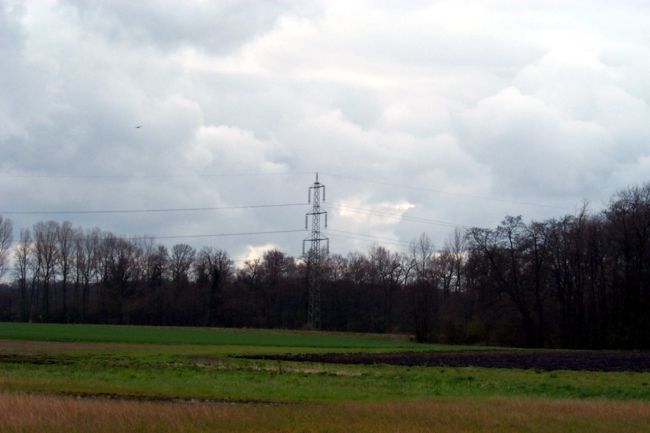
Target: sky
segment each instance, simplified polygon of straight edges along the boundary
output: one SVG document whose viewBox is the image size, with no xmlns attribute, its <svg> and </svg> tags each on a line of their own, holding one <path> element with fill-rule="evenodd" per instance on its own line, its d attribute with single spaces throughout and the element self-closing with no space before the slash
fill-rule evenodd
<svg viewBox="0 0 650 433">
<path fill-rule="evenodd" d="M 13 220 L 16 231 L 44 219 L 67 220 L 82 228 L 99 227 L 123 236 L 158 236 L 167 246 L 177 242 L 227 249 L 238 261 L 258 256 L 268 248 L 278 248 L 294 256 L 301 254 L 308 188 L 318 172 L 326 192 L 331 252 L 364 251 L 377 242 L 393 250 L 406 250 L 409 242 L 425 232 L 440 249 L 455 226 L 495 227 L 506 215 L 522 215 L 527 222 L 575 213 L 586 201 L 594 213 L 605 207 L 615 191 L 650 181 L 650 3 L 643 1 L 293 1 L 101 1 L 1 0 L 0 5 L 0 214 Z M 221 208 L 176 212 L 20 214 L 30 212 L 176 209 Z M 203 235 L 257 233 L 228 236 Z"/>
</svg>

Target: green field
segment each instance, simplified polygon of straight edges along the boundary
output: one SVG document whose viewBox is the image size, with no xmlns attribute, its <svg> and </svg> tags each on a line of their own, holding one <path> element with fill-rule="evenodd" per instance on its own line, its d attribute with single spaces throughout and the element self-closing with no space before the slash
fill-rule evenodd
<svg viewBox="0 0 650 433">
<path fill-rule="evenodd" d="M 381 365 L 344 365 L 253 360 L 232 355 L 327 351 L 447 350 L 453 347 L 440 345 L 419 345 L 400 335 L 386 335 L 192 328 L 27 324 L 1 323 L 0 328 L 0 404 L 18 399 L 43 411 L 43 421 L 31 430 L 22 425 L 20 418 L 4 419 L 16 423 L 15 431 L 39 431 L 47 426 L 47 412 L 52 404 L 70 405 L 69 411 L 84 410 L 80 405 L 95 404 L 98 418 L 117 407 L 112 402 L 118 399 L 144 411 L 140 416 L 146 418 L 146 409 L 154 404 L 163 405 L 169 413 L 183 412 L 187 401 L 200 402 L 209 412 L 224 402 L 250 412 L 260 411 L 259 417 L 278 417 L 278 422 L 287 419 L 281 415 L 287 406 L 314 413 L 312 423 L 303 419 L 300 431 L 338 431 L 330 420 L 319 419 L 329 413 L 327 407 L 339 407 L 344 412 L 355 406 L 358 413 L 368 413 L 368 426 L 375 425 L 368 408 L 377 405 L 414 408 L 414 417 L 427 418 L 425 406 L 451 405 L 456 410 L 494 404 L 504 406 L 503 413 L 486 411 L 485 424 L 515 422 L 521 429 L 511 431 L 544 431 L 541 426 L 530 426 L 523 418 L 516 422 L 509 419 L 509 405 L 524 405 L 533 420 L 545 405 L 559 405 L 557 410 L 576 409 L 567 418 L 567 431 L 630 431 L 648 431 L 636 427 L 650 425 L 650 373 L 619 373 L 560 371 L 550 372 L 510 369 L 407 367 Z M 634 407 L 626 422 L 609 424 L 598 416 L 586 421 L 587 408 L 606 403 L 612 420 Z M 73 421 L 61 419 L 50 431 L 70 431 Z M 239 431 L 223 419 L 221 424 L 206 414 L 206 426 L 230 425 L 229 431 Z M 178 429 L 159 431 L 214 431 L 180 423 Z M 469 426 L 465 431 L 492 431 Z M 614 425 L 626 425 L 628 430 L 617 430 Z M 454 350 L 463 350 L 469 347 L 453 346 Z M 466 428 L 452 423 L 446 427 Z M 365 424 L 358 420 L 360 432 Z M 79 403 L 89 399 L 95 403 Z"/>
<path fill-rule="evenodd" d="M 312 348 L 381 349 L 419 349 L 436 348 L 453 349 L 457 346 L 421 345 L 409 341 L 406 336 L 373 334 L 322 333 L 303 331 L 246 330 L 209 328 L 128 326 L 89 325 L 6 323 L 0 323 L 0 339 L 48 341 L 99 342 L 165 344 L 208 345 L 300 347 Z"/>
</svg>

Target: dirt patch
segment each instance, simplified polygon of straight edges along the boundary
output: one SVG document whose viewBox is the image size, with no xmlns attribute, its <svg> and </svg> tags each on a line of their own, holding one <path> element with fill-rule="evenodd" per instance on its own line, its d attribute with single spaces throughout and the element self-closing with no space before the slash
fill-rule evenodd
<svg viewBox="0 0 650 433">
<path fill-rule="evenodd" d="M 176 397 L 160 395 L 121 394 L 115 393 L 91 393 L 69 392 L 57 392 L 46 394 L 46 395 L 70 397 L 80 399 L 112 400 L 125 401 L 156 402 L 166 402 L 196 404 L 200 403 L 219 404 L 247 404 L 276 406 L 289 405 L 295 403 L 284 401 L 254 399 L 239 399 L 217 398 L 191 397 Z"/>
<path fill-rule="evenodd" d="M 71 364 L 75 362 L 74 359 L 65 357 L 52 357 L 45 355 L 21 354 L 6 354 L 0 353 L 0 363 L 20 363 L 42 365 L 50 365 Z"/>
<path fill-rule="evenodd" d="M 511 351 L 423 352 L 359 353 L 294 354 L 246 356 L 246 358 L 255 359 L 346 364 L 384 364 L 406 366 L 459 367 L 469 367 L 532 369 L 545 371 L 558 370 L 601 371 L 621 371 L 644 372 L 650 371 L 650 352 L 594 351 L 541 351 Z"/>
</svg>

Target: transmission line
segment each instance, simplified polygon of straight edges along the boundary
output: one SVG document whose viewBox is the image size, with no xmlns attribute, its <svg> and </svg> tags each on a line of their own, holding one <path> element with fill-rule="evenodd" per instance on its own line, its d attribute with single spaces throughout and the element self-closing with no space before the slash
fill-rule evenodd
<svg viewBox="0 0 650 433">
<path fill-rule="evenodd" d="M 226 233 L 204 234 L 174 235 L 152 235 L 130 236 L 126 236 L 114 235 L 118 238 L 135 241 L 140 240 L 153 240 L 176 239 L 206 238 L 217 237 L 236 237 L 241 236 L 264 235 L 276 234 L 297 233 L 304 233 L 304 229 L 287 229 L 283 230 L 261 231 Z M 17 239 L 13 239 L 11 244 L 19 244 L 21 240 Z"/>
<path fill-rule="evenodd" d="M 446 195 L 475 199 L 505 203 L 550 208 L 566 210 L 566 207 L 561 206 L 524 201 L 520 201 L 497 198 L 472 194 L 458 193 L 432 188 L 414 185 L 389 182 L 359 177 L 350 175 L 330 173 L 324 173 L 332 177 L 357 181 L 367 183 L 382 185 L 399 188 L 433 192 Z"/>
<path fill-rule="evenodd" d="M 80 214 L 111 214 L 150 213 L 192 212 L 229 210 L 246 209 L 285 207 L 305 206 L 305 203 L 282 203 L 278 204 L 265 204 L 210 207 L 176 208 L 133 209 L 111 209 L 89 210 L 41 210 L 29 211 L 25 210 L 21 211 L 0 211 L 0 214 L 11 215 L 29 215 Z"/>
<path fill-rule="evenodd" d="M 388 243 L 404 246 L 409 246 L 412 242 L 398 240 L 366 234 L 346 231 L 333 229 L 329 229 L 328 234 L 333 237 L 337 237 L 360 240 L 367 241 L 372 241 Z"/>
<path fill-rule="evenodd" d="M 169 235 L 147 236 L 138 236 L 128 237 L 129 240 L 137 240 L 144 239 L 142 240 L 152 239 L 156 240 L 165 239 L 173 239 L 196 238 L 223 237 L 231 237 L 242 236 L 259 235 L 293 233 L 299 232 L 304 233 L 304 229 L 287 229 L 285 230 L 262 231 L 248 232 L 227 233 L 205 234 L 179 235 Z"/>
<path fill-rule="evenodd" d="M 328 208 L 331 208 L 363 214 L 394 217 L 403 220 L 447 227 L 462 227 L 466 228 L 473 227 L 468 225 L 458 224 L 452 222 L 409 215 L 405 215 L 401 213 L 369 208 L 368 209 L 364 208 L 353 207 L 345 205 L 332 205 Z"/>
<path fill-rule="evenodd" d="M 256 172 L 241 172 L 219 173 L 207 173 L 182 175 L 168 174 L 146 175 L 91 175 L 50 174 L 16 174 L 0 173 L 0 178 L 9 179 L 104 179 L 115 180 L 148 179 L 182 179 L 203 178 L 207 177 L 214 178 L 225 177 L 270 176 L 283 176 L 304 175 L 311 174 L 311 171 L 294 171 L 290 172 L 278 173 Z"/>
</svg>

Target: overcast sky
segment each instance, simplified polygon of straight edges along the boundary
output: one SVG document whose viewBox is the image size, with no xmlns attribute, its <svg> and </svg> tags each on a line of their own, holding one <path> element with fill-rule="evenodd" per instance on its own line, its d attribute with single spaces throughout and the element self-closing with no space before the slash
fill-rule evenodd
<svg viewBox="0 0 650 433">
<path fill-rule="evenodd" d="M 317 170 L 327 190 L 333 253 L 367 249 L 375 240 L 397 250 L 424 231 L 441 247 L 454 225 L 496 226 L 506 213 L 537 220 L 575 212 L 586 199 L 597 212 L 617 189 L 650 181 L 650 3 L 643 1 L 319 1 L 26 1 L 0 0 L 0 213 L 12 219 L 17 230 L 44 219 L 69 220 L 81 227 L 97 226 L 121 235 L 188 235 L 303 229 L 307 205 L 174 213 L 19 215 L 9 211 L 183 208 L 302 203 Z M 296 256 L 306 233 L 296 233 L 164 240 L 225 248 L 238 259 L 274 246 Z"/>
</svg>

